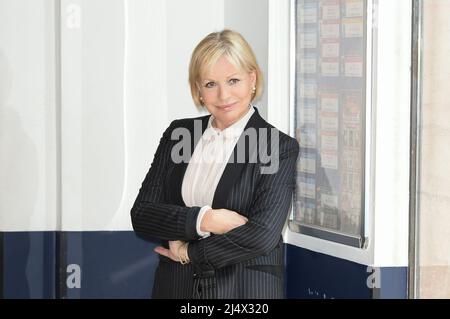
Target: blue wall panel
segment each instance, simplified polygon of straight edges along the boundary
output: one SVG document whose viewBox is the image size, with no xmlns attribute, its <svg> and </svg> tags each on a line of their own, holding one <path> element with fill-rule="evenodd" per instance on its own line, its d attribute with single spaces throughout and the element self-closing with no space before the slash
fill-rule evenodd
<svg viewBox="0 0 450 319">
<path fill-rule="evenodd" d="M 18 298 L 22 299 L 35 298 L 55 298 L 55 240 L 56 232 L 5 232 L 3 235 L 3 292 L 4 298 Z"/>
<path fill-rule="evenodd" d="M 153 277 L 158 261 L 157 254 L 152 250 L 156 245 L 140 239 L 132 232 L 119 232 L 75 232 L 65 233 L 67 249 L 66 266 L 73 264 L 81 266 L 81 288 L 66 288 L 67 298 L 150 298 L 153 284 Z"/>
<path fill-rule="evenodd" d="M 380 281 L 381 283 L 379 295 L 379 298 L 384 299 L 407 299 L 407 285 L 408 267 L 383 267 L 380 269 L 381 279 Z"/>
<path fill-rule="evenodd" d="M 152 250 L 159 243 L 146 241 L 139 238 L 132 231 L 116 232 L 3 232 L 3 296 L 7 298 L 150 298 L 153 284 L 153 277 L 159 258 Z M 288 298 L 406 298 L 407 286 L 407 267 L 385 267 L 377 270 L 380 277 L 375 287 L 370 285 L 371 268 L 363 265 L 286 244 L 286 289 Z M 79 287 L 71 286 L 76 275 L 74 269 L 78 269 Z"/>
<path fill-rule="evenodd" d="M 287 298 L 372 298 L 372 291 L 367 287 L 366 280 L 368 275 L 366 266 L 315 252 L 290 245 L 287 245 L 286 261 L 287 265 Z"/>
<path fill-rule="evenodd" d="M 148 242 L 136 237 L 133 231 L 123 232 L 11 232 L 3 233 L 3 298 L 37 298 L 150 298 L 153 284 L 153 277 L 157 264 L 158 258 L 152 249 L 158 244 Z M 67 277 L 72 283 L 74 265 L 80 270 L 80 288 L 67 286 Z"/>
<path fill-rule="evenodd" d="M 288 298 L 327 298 L 406 298 L 407 285 L 406 279 L 407 267 L 382 267 L 374 271 L 371 267 L 301 248 L 288 244 L 286 246 L 287 282 L 286 286 Z M 376 280 L 372 280 L 375 276 L 379 276 Z"/>
</svg>

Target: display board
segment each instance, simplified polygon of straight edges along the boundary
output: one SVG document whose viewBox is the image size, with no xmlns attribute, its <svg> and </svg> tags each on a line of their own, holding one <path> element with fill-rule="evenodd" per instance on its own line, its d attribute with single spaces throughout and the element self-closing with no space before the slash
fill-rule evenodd
<svg viewBox="0 0 450 319">
<path fill-rule="evenodd" d="M 364 230 L 364 178 L 366 87 L 366 60 L 367 0 L 297 0 L 295 4 L 295 92 L 294 102 L 295 134 L 301 149 L 297 167 L 297 179 L 294 200 L 294 210 L 290 224 L 291 230 L 358 247 L 363 246 Z"/>
</svg>

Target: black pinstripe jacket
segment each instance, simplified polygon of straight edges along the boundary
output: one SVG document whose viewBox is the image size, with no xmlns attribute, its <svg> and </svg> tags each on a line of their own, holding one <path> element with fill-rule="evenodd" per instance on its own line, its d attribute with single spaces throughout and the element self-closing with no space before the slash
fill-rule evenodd
<svg viewBox="0 0 450 319">
<path fill-rule="evenodd" d="M 138 235 L 145 238 L 158 238 L 164 241 L 164 246 L 168 247 L 168 240 L 181 240 L 189 242 L 188 253 L 191 263 L 184 266 L 161 255 L 156 272 L 152 298 L 284 298 L 284 255 L 281 234 L 290 206 L 295 183 L 295 168 L 299 147 L 296 140 L 277 130 L 263 119 L 255 107 L 255 112 L 249 120 L 243 132 L 254 127 L 258 136 L 257 143 L 245 143 L 245 163 L 237 162 L 237 145 L 220 179 L 212 204 L 213 209 L 225 208 L 235 211 L 247 217 L 249 222 L 222 235 L 213 235 L 201 240 L 196 232 L 196 219 L 201 207 L 186 207 L 181 196 L 181 186 L 188 161 L 177 164 L 172 159 L 172 150 L 179 140 L 171 136 L 175 128 L 185 128 L 191 132 L 193 137 L 190 144 L 192 152 L 201 135 L 194 136 L 194 122 L 201 123 L 202 133 L 206 128 L 209 116 L 174 121 L 163 134 L 150 169 L 145 178 L 131 212 L 133 228 Z M 277 155 L 278 169 L 274 174 L 262 174 L 261 168 L 270 166 L 261 154 Z M 246 138 L 243 133 L 237 144 L 243 143 Z M 277 143 L 278 153 L 273 143 Z"/>
</svg>

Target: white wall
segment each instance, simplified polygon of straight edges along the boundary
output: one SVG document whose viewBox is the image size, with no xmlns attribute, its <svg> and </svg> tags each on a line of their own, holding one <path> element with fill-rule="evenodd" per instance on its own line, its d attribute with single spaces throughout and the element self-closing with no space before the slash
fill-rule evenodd
<svg viewBox="0 0 450 319">
<path fill-rule="evenodd" d="M 131 230 L 129 212 L 139 188 L 152 160 L 162 133 L 171 121 L 178 118 L 198 116 L 202 114 L 193 104 L 188 85 L 188 65 L 191 53 L 197 43 L 208 33 L 221 30 L 225 25 L 242 33 L 254 48 L 263 72 L 267 73 L 267 1 L 183 0 L 62 0 L 59 13 L 55 1 L 33 0 L 0 1 L 0 191 L 0 227 L 4 230 Z M 267 98 L 263 96 L 263 102 L 259 103 L 261 113 L 265 116 Z M 60 66 L 57 58 L 60 51 Z M 59 18 L 60 25 L 54 25 Z"/>
<path fill-rule="evenodd" d="M 408 266 L 408 230 L 409 208 L 410 126 L 411 30 L 412 9 L 410 0 L 400 0 L 396 1 L 380 0 L 378 6 L 378 48 L 376 53 L 378 57 L 377 74 L 376 132 L 375 185 L 375 205 L 373 230 L 374 236 L 374 266 Z"/>
<path fill-rule="evenodd" d="M 168 115 L 170 119 L 198 116 L 200 115 L 192 101 L 188 81 L 188 67 L 192 51 L 200 40 L 208 34 L 223 29 L 224 21 L 223 0 L 191 0 L 187 1 L 179 0 L 162 0 L 167 3 L 167 12 L 165 26 L 167 33 L 167 59 L 166 63 L 167 81 Z"/>
<path fill-rule="evenodd" d="M 41 230 L 56 229 L 56 192 L 57 168 L 55 106 L 55 67 L 53 1 L 45 0 L 0 1 L 0 231 L 29 230 Z"/>
<path fill-rule="evenodd" d="M 61 122 L 62 133 L 61 138 L 62 188 L 62 230 L 71 230 L 104 229 L 120 205 L 123 190 L 126 184 L 127 167 L 126 158 L 126 146 L 128 139 L 124 114 L 128 111 L 124 103 L 124 88 L 125 56 L 124 3 L 120 0 L 71 1 L 63 0 L 61 6 Z"/>
<path fill-rule="evenodd" d="M 61 12 L 63 18 L 62 29 L 63 139 L 62 143 L 63 165 L 63 226 L 63 230 L 131 230 L 129 212 L 145 175 L 149 168 L 163 131 L 173 119 L 198 116 L 199 112 L 192 102 L 188 82 L 188 65 L 191 52 L 200 39 L 209 33 L 223 28 L 223 2 L 217 1 L 113 0 L 77 1 L 82 16 L 80 28 L 71 28 L 64 22 L 71 18 L 66 12 L 76 1 L 63 1 Z"/>
<path fill-rule="evenodd" d="M 192 51 L 197 43 L 209 33 L 223 29 L 225 20 L 230 21 L 230 26 L 243 33 L 254 47 L 263 69 L 267 69 L 266 14 L 260 15 L 255 26 L 242 13 L 252 8 L 248 3 L 228 5 L 225 13 L 223 0 L 194 0 L 190 1 L 172 0 L 133 0 L 121 1 L 97 0 L 88 2 L 78 1 L 82 16 L 81 29 L 68 28 L 64 21 L 68 19 L 67 8 L 77 1 L 63 1 L 62 13 L 63 115 L 63 198 L 63 230 L 131 230 L 129 211 L 152 160 L 162 133 L 169 123 L 175 119 L 203 115 L 192 103 L 188 82 L 188 65 Z M 265 114 L 265 106 L 261 106 L 262 113 Z"/>
</svg>

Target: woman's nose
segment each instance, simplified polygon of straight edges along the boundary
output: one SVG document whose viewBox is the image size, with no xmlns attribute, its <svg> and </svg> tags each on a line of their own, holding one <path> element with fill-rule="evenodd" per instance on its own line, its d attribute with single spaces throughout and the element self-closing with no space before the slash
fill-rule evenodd
<svg viewBox="0 0 450 319">
<path fill-rule="evenodd" d="M 223 85 L 219 86 L 218 94 L 220 99 L 222 100 L 226 100 L 229 96 L 230 94 L 229 89 L 226 85 Z"/>
</svg>

